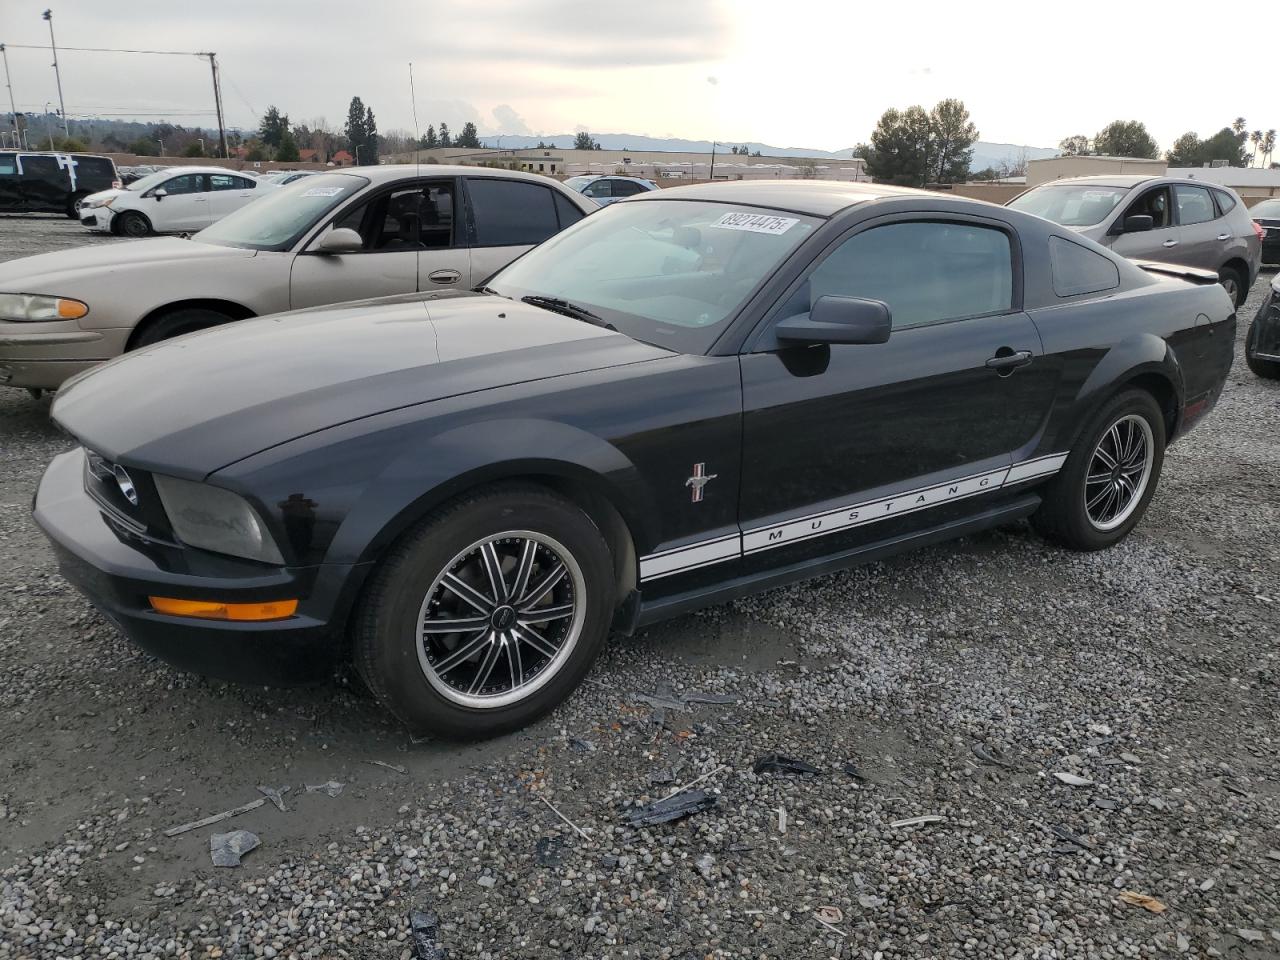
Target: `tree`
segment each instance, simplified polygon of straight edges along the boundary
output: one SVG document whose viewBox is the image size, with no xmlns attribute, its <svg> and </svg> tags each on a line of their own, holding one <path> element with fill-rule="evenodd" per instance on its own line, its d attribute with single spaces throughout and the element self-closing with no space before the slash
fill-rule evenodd
<svg viewBox="0 0 1280 960">
<path fill-rule="evenodd" d="M 588 131 L 579 131 L 576 136 L 572 150 L 601 150 L 601 145 L 594 140 Z"/>
<path fill-rule="evenodd" d="M 282 134 L 280 142 L 275 152 L 275 160 L 283 162 L 297 162 L 300 158 L 298 143 L 292 131 L 287 129 Z"/>
<path fill-rule="evenodd" d="M 1070 156 L 1079 156 L 1088 154 L 1089 150 L 1089 140 L 1087 136 L 1080 134 L 1065 137 L 1059 144 L 1059 148 L 1063 155 Z"/>
<path fill-rule="evenodd" d="M 1264 165 L 1270 165 L 1271 158 L 1276 145 L 1276 141 L 1277 131 L 1273 127 L 1264 134 L 1261 144 L 1261 148 L 1263 152 L 1263 157 Z"/>
<path fill-rule="evenodd" d="M 1124 157 L 1155 159 L 1158 153 L 1158 146 L 1146 129 L 1144 124 L 1138 121 L 1126 121 L 1116 120 L 1104 127 L 1094 138 L 1094 152 L 1098 155 Z"/>
<path fill-rule="evenodd" d="M 1229 166 L 1248 166 L 1249 158 L 1238 137 L 1231 127 L 1224 127 L 1211 137 L 1202 140 L 1193 132 L 1185 133 L 1176 140 L 1165 156 L 1170 167 L 1196 167 L 1210 165 L 1215 162 L 1225 161 Z"/>
<path fill-rule="evenodd" d="M 356 96 L 350 102 L 347 120 L 344 129 L 351 151 L 358 165 L 377 164 L 378 140 L 376 124 L 372 110 L 363 103 L 360 97 Z"/>
<path fill-rule="evenodd" d="M 1247 126 L 1247 120 L 1243 117 L 1237 117 L 1232 123 L 1230 128 L 1235 135 L 1240 141 L 1243 144 L 1248 135 Z"/>
<path fill-rule="evenodd" d="M 422 137 L 420 145 L 422 149 L 433 149 L 439 146 L 439 142 L 433 125 L 429 125 L 426 132 Z"/>
<path fill-rule="evenodd" d="M 274 149 L 279 147 L 284 135 L 290 128 L 289 120 L 287 115 L 282 115 L 275 105 L 270 105 L 261 120 L 259 130 L 259 138 L 266 147 Z"/>
<path fill-rule="evenodd" d="M 182 155 L 186 157 L 204 157 L 205 155 L 203 148 L 199 142 L 193 142 L 186 147 Z"/>
<path fill-rule="evenodd" d="M 141 137 L 129 144 L 129 152 L 142 156 L 154 156 L 158 154 L 158 144 L 148 137 Z"/>
<path fill-rule="evenodd" d="M 442 122 L 440 126 L 439 141 L 440 148 L 448 148 L 453 146 L 453 142 L 449 130 L 447 123 Z"/>
<path fill-rule="evenodd" d="M 256 138 L 250 140 L 245 144 L 247 151 L 244 158 L 249 161 L 256 162 L 265 161 L 269 159 L 265 148 L 261 141 Z"/>
<path fill-rule="evenodd" d="M 475 124 L 467 121 L 455 141 L 455 146 L 462 148 L 477 149 L 481 147 L 478 137 L 477 129 Z"/>
<path fill-rule="evenodd" d="M 875 179 L 903 185 L 922 186 L 930 182 L 950 183 L 967 179 L 972 156 L 972 147 L 978 136 L 978 132 L 961 100 L 949 99 L 940 102 L 930 113 L 918 105 L 902 110 L 891 108 L 882 115 L 872 136 L 869 150 L 864 150 L 868 171 Z"/>
<path fill-rule="evenodd" d="M 375 117 L 371 108 L 366 107 L 365 121 L 364 125 L 366 134 L 365 149 L 362 153 L 367 163 L 377 165 L 379 142 Z"/>
<path fill-rule="evenodd" d="M 1257 162 L 1258 156 L 1264 136 L 1261 130 L 1254 130 L 1249 135 L 1249 141 L 1252 145 L 1252 153 L 1253 163 Z"/>
<path fill-rule="evenodd" d="M 1171 167 L 1187 167 L 1200 166 L 1203 142 L 1195 132 L 1189 131 L 1176 139 L 1166 155 L 1167 164 Z"/>
</svg>

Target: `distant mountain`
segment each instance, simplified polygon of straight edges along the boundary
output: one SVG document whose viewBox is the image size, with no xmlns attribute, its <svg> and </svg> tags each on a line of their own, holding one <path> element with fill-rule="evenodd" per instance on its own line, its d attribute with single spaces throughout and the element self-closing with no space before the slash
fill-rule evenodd
<svg viewBox="0 0 1280 960">
<path fill-rule="evenodd" d="M 607 150 L 662 151 L 711 153 L 711 141 L 674 138 L 658 138 L 627 134 L 613 134 L 591 133 L 592 138 Z M 999 166 L 1002 161 L 1014 163 L 1025 149 L 1028 160 L 1058 155 L 1057 149 L 978 141 L 975 145 L 971 168 L 975 171 Z M 745 145 L 751 153 L 760 152 L 762 156 L 849 159 L 854 148 L 832 151 L 803 147 L 780 147 L 748 140 Z M 542 137 L 514 135 L 488 136 L 480 138 L 486 146 L 509 148 L 535 148 L 539 142 L 552 144 L 561 149 L 569 149 L 574 142 L 575 134 L 569 133 Z M 734 146 L 743 146 L 743 141 L 717 142 L 717 151 L 727 152 Z"/>
</svg>

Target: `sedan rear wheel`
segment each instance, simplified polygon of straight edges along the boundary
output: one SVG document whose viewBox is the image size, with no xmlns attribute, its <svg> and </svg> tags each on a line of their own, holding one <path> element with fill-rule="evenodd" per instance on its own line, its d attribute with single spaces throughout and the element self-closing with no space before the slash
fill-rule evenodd
<svg viewBox="0 0 1280 960">
<path fill-rule="evenodd" d="M 1163 412 L 1150 393 L 1135 388 L 1119 394 L 1101 408 L 1082 431 L 1061 472 L 1044 487 L 1042 504 L 1031 520 L 1038 532 L 1074 550 L 1096 550 L 1111 546 L 1125 537 L 1141 519 L 1157 486 L 1162 467 L 1165 442 L 1165 424 Z"/>
<path fill-rule="evenodd" d="M 1247 285 L 1239 270 L 1234 267 L 1227 266 L 1222 268 L 1219 272 L 1220 283 L 1231 299 L 1233 305 L 1237 307 L 1241 306 L 1247 298 Z"/>
<path fill-rule="evenodd" d="M 616 590 L 611 552 L 593 521 L 571 502 L 540 486 L 503 484 L 472 493 L 432 513 L 400 539 L 374 573 L 353 620 L 353 653 L 356 667 L 377 699 L 415 733 L 468 740 L 489 737 L 526 725 L 556 706 L 577 686 L 602 647 L 614 613 Z"/>
</svg>

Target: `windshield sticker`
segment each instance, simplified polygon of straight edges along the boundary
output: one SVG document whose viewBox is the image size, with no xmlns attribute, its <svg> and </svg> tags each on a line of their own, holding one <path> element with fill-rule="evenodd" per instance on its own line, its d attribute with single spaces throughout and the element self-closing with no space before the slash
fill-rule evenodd
<svg viewBox="0 0 1280 960">
<path fill-rule="evenodd" d="M 710 227 L 775 235 L 783 234 L 800 221 L 796 218 L 791 218 L 749 213 L 728 213 L 709 225 Z"/>
<path fill-rule="evenodd" d="M 1106 201 L 1115 199 L 1115 193 L 1111 191 L 1087 190 L 1083 192 L 1083 198 L 1088 201 Z"/>
<path fill-rule="evenodd" d="M 331 197 L 340 194 L 343 188 L 339 187 L 312 187 L 302 193 L 302 197 Z"/>
</svg>

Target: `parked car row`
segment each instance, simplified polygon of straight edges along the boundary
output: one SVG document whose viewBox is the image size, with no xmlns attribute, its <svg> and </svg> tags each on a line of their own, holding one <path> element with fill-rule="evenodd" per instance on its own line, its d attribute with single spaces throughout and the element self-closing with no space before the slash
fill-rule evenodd
<svg viewBox="0 0 1280 960">
<path fill-rule="evenodd" d="M 606 206 L 632 196 L 659 189 L 658 185 L 653 181 L 641 178 L 617 175 L 581 175 L 568 178 L 564 182 L 566 186 L 581 193 L 595 201 L 599 206 Z"/>
<path fill-rule="evenodd" d="M 0 151 L 0 213 L 62 213 L 74 219 L 77 215 L 77 204 L 85 197 L 96 192 L 122 186 L 121 181 L 113 161 L 107 157 L 49 152 Z"/>
</svg>

